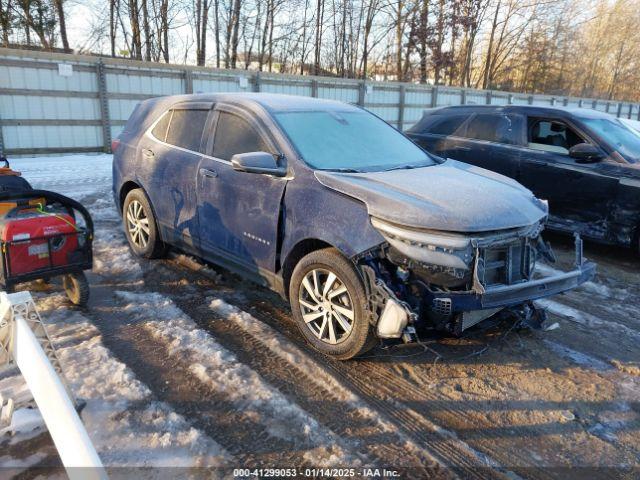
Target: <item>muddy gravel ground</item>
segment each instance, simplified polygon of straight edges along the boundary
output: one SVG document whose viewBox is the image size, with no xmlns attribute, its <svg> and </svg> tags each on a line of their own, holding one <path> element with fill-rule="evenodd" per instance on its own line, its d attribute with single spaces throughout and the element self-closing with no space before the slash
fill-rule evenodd
<svg viewBox="0 0 640 480">
<path fill-rule="evenodd" d="M 424 335 L 421 344 L 388 348 L 378 347 L 362 358 L 341 363 L 315 353 L 300 338 L 286 303 L 275 293 L 245 281 L 227 271 L 173 251 L 163 260 L 146 261 L 126 255 L 113 259 L 109 252 L 113 247 L 124 248 L 124 234 L 114 215 L 97 215 L 96 270 L 89 275 L 92 291 L 90 305 L 81 313 L 96 326 L 105 346 L 150 389 L 154 398 L 166 403 L 228 452 L 231 467 L 313 467 L 316 454 L 325 458 L 333 443 L 347 453 L 342 457 L 357 464 L 400 469 L 404 478 L 638 478 L 640 468 L 640 260 L 625 250 L 586 244 L 586 257 L 598 263 L 598 277 L 578 290 L 540 302 L 549 312 L 548 324 L 558 323 L 557 328 L 543 332 L 519 328 L 507 320 L 488 320 L 456 338 L 435 334 Z M 200 334 L 222 345 L 273 389 L 314 419 L 325 440 L 318 442 L 296 430 L 295 423 L 282 423 L 283 432 L 276 435 L 254 413 L 240 410 L 229 391 L 217 389 L 190 368 L 193 359 L 152 332 L 145 320 L 158 316 L 152 305 L 133 316 L 121 292 L 155 294 L 167 299 L 196 324 Z M 47 433 L 10 447 L 14 452 L 38 450 L 49 453 L 37 465 L 41 467 L 60 465 Z M 574 258 L 571 238 L 548 234 L 560 260 L 553 268 L 569 268 Z M 107 189 L 83 197 L 86 204 L 103 208 L 110 200 Z M 21 471 L 19 479 L 38 475 L 39 469 Z M 45 293 L 56 286 L 29 285 Z M 133 267 L 140 272 L 135 282 L 129 273 Z"/>
</svg>

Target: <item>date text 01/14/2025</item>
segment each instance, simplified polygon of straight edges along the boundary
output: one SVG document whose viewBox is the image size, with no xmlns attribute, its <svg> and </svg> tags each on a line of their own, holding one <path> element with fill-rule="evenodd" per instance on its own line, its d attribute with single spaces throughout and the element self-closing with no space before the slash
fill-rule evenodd
<svg viewBox="0 0 640 480">
<path fill-rule="evenodd" d="M 258 468 L 256 469 L 234 469 L 233 474 L 234 478 L 250 478 L 254 477 L 263 478 L 274 477 L 278 478 L 287 477 L 293 478 L 298 477 L 320 478 L 324 477 L 329 478 L 341 477 L 382 478 L 396 478 L 400 476 L 400 472 L 396 470 L 384 468 L 307 468 L 303 469 L 289 468 Z"/>
</svg>

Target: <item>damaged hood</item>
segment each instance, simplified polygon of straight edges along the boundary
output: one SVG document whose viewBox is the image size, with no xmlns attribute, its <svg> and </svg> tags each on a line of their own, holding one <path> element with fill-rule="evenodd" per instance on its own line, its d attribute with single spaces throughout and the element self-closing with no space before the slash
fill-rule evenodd
<svg viewBox="0 0 640 480">
<path fill-rule="evenodd" d="M 348 173 L 325 171 L 316 171 L 315 176 L 323 185 L 364 202 L 370 215 L 393 223 L 410 227 L 456 232 L 478 232 L 516 228 L 534 224 L 544 218 L 548 212 L 545 204 L 535 198 L 529 190 L 513 180 L 490 171 L 449 159 L 442 164 L 421 168 L 365 173 Z"/>
</svg>

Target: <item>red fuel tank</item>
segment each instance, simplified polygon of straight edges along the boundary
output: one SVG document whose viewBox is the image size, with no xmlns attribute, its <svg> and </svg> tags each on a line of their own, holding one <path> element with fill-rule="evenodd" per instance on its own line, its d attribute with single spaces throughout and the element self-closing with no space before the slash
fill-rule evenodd
<svg viewBox="0 0 640 480">
<path fill-rule="evenodd" d="M 46 215 L 35 213 L 0 220 L 0 238 L 9 276 L 14 276 L 66 265 L 69 263 L 71 254 L 78 248 L 78 242 L 74 218 L 66 214 Z"/>
</svg>

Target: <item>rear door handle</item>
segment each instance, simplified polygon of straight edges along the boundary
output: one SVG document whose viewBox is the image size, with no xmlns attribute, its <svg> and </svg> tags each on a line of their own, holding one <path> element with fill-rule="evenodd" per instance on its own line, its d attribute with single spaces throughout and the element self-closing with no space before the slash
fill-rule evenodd
<svg viewBox="0 0 640 480">
<path fill-rule="evenodd" d="M 205 177 L 210 178 L 215 178 L 219 175 L 218 174 L 216 171 L 208 169 L 202 168 L 200 170 L 200 174 Z"/>
<path fill-rule="evenodd" d="M 142 149 L 142 154 L 147 158 L 154 158 L 155 155 L 153 151 L 149 149 Z"/>
</svg>

